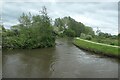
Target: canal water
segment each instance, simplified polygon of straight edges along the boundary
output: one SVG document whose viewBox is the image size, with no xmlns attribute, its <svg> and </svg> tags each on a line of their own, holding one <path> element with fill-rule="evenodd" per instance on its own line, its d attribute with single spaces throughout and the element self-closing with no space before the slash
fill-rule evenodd
<svg viewBox="0 0 120 80">
<path fill-rule="evenodd" d="M 56 42 L 56 46 L 51 48 L 37 49 L 27 50 L 3 50 L 3 77 L 6 78 L 117 78 L 118 76 L 118 61 L 114 59 L 105 57 L 104 56 L 94 55 L 93 53 L 87 52 L 78 48 L 71 43 L 72 39 L 57 39 Z"/>
</svg>

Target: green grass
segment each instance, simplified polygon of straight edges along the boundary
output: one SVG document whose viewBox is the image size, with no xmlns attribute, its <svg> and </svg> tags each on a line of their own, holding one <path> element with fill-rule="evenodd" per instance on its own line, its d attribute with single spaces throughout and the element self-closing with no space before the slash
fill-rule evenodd
<svg viewBox="0 0 120 80">
<path fill-rule="evenodd" d="M 109 56 L 118 57 L 120 54 L 119 52 L 118 54 L 118 50 L 120 50 L 120 47 L 116 47 L 109 45 L 102 44 L 89 42 L 88 40 L 78 39 L 79 38 L 74 38 L 74 39 L 73 43 L 80 48 L 90 51 L 94 52 L 98 54 L 103 54 Z"/>
<path fill-rule="evenodd" d="M 114 45 L 118 46 L 118 39 L 114 39 L 106 38 L 101 39 L 99 38 L 92 38 L 92 40 L 90 41 L 101 43 L 112 45 Z"/>
</svg>

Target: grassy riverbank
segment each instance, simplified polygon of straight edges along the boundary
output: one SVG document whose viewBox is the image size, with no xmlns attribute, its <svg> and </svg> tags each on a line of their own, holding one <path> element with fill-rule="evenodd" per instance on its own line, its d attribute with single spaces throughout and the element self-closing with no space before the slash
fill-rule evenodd
<svg viewBox="0 0 120 80">
<path fill-rule="evenodd" d="M 88 51 L 90 51 L 94 52 L 98 54 L 102 54 L 108 56 L 114 57 L 118 57 L 120 54 L 119 52 L 118 54 L 118 49 L 119 51 L 120 47 L 116 46 L 109 45 L 105 44 L 98 43 L 86 40 L 78 38 L 74 38 L 74 39 L 73 43 L 78 47 L 84 49 Z"/>
</svg>

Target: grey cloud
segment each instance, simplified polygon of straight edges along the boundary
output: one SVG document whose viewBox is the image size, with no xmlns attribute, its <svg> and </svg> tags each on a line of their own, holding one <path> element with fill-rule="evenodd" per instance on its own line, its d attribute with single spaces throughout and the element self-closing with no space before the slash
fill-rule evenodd
<svg viewBox="0 0 120 80">
<path fill-rule="evenodd" d="M 31 12 L 33 14 L 38 14 L 41 9 L 42 6 L 46 6 L 48 10 L 48 15 L 52 18 L 54 19 L 59 17 L 70 16 L 76 20 L 80 21 L 81 23 L 83 20 L 83 23 L 94 28 L 98 27 L 97 26 L 101 28 L 101 30 L 106 31 L 111 31 L 112 34 L 116 33 L 112 31 L 114 28 L 115 32 L 118 28 L 118 24 L 117 21 L 118 17 L 117 12 L 117 3 L 113 2 L 95 2 L 96 3 L 90 2 L 77 2 L 79 3 L 73 2 L 52 2 L 54 3 L 48 2 L 17 2 L 6 2 L 3 7 L 3 12 L 4 24 L 7 26 L 12 26 L 10 25 L 14 24 L 18 22 L 17 20 L 18 18 L 22 13 L 23 12 Z M 76 16 L 78 17 L 75 17 Z"/>
</svg>

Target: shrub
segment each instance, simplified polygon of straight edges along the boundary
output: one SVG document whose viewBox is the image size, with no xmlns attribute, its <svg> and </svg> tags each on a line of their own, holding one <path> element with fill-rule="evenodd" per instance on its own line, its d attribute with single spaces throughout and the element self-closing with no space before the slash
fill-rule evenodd
<svg viewBox="0 0 120 80">
<path fill-rule="evenodd" d="M 86 37 L 87 36 L 83 33 L 81 33 L 80 38 L 85 39 Z"/>
<path fill-rule="evenodd" d="M 74 31 L 70 29 L 66 29 L 64 32 L 64 34 L 68 36 L 69 37 L 74 37 L 75 36 L 75 32 Z"/>
<path fill-rule="evenodd" d="M 92 38 L 92 36 L 91 35 L 87 35 L 85 39 L 87 40 L 91 40 Z"/>
</svg>

